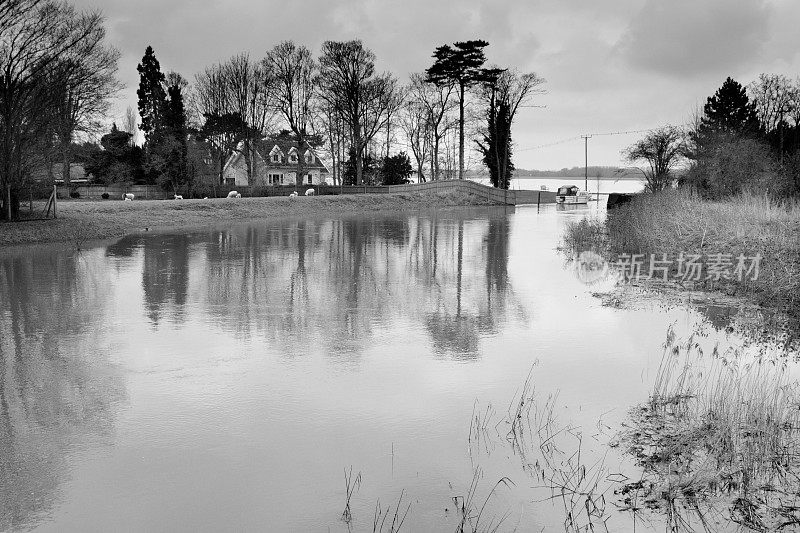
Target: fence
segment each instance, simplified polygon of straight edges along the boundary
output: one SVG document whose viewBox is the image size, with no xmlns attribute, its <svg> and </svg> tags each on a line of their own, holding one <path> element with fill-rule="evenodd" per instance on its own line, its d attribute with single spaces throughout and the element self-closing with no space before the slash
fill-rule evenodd
<svg viewBox="0 0 800 533">
<path fill-rule="evenodd" d="M 310 185 L 270 186 L 260 187 L 238 186 L 209 186 L 193 187 L 191 191 L 183 188 L 177 192 L 186 198 L 225 197 L 230 191 L 235 190 L 245 197 L 288 196 L 293 190 L 302 195 L 308 188 L 314 188 L 317 195 L 405 193 L 419 193 L 426 192 L 435 194 L 460 191 L 481 197 L 493 203 L 510 205 L 555 203 L 555 192 L 528 190 L 504 190 L 498 189 L 467 180 L 437 180 L 418 184 L 412 184 L 388 186 L 366 185 L 360 186 Z M 110 199 L 120 199 L 126 193 L 131 193 L 138 199 L 172 199 L 174 194 L 154 185 L 134 185 L 114 184 L 102 185 L 58 186 L 59 199 L 77 195 L 78 198 L 99 199 L 106 193 Z"/>
</svg>

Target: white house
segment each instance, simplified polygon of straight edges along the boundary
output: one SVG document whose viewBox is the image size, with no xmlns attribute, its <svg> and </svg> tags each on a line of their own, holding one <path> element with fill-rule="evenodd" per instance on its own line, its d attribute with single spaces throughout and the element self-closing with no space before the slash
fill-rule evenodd
<svg viewBox="0 0 800 533">
<path fill-rule="evenodd" d="M 326 183 L 329 173 L 328 169 L 309 145 L 305 143 L 302 153 L 298 151 L 296 141 L 282 139 L 267 139 L 256 143 L 253 158 L 253 180 L 248 180 L 247 163 L 241 146 L 228 160 L 223 168 L 223 178 L 226 184 L 240 186 L 262 186 L 297 185 L 302 184 L 317 185 Z M 298 180 L 299 157 L 303 157 L 303 176 Z"/>
</svg>

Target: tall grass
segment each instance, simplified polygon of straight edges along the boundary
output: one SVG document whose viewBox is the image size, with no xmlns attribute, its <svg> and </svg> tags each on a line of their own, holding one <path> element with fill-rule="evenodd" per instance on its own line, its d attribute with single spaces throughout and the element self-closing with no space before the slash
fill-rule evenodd
<svg viewBox="0 0 800 533">
<path fill-rule="evenodd" d="M 800 315 L 800 202 L 793 200 L 775 200 L 765 196 L 745 194 L 719 201 L 705 200 L 689 191 L 679 189 L 643 195 L 609 213 L 605 222 L 588 219 L 569 225 L 564 236 L 565 243 L 574 249 L 597 249 L 590 244 L 600 242 L 611 259 L 618 254 L 668 254 L 674 258 L 681 253 L 707 256 L 718 253 L 732 254 L 734 265 L 739 254 L 749 257 L 762 256 L 758 279 L 744 279 L 702 280 L 703 287 L 753 297 L 758 303 L 771 307 L 781 307 L 797 319 Z"/>
<path fill-rule="evenodd" d="M 682 530 L 689 521 L 679 509 L 690 509 L 702 523 L 709 514 L 727 512 L 727 519 L 759 531 L 800 525 L 800 392 L 784 361 L 750 357 L 737 352 L 704 354 L 692 336 L 686 342 L 677 342 L 670 331 L 648 405 L 635 416 L 635 426 L 629 431 L 630 448 L 644 469 L 644 480 L 630 485 L 642 493 L 642 499 L 665 510 L 673 530 Z"/>
</svg>

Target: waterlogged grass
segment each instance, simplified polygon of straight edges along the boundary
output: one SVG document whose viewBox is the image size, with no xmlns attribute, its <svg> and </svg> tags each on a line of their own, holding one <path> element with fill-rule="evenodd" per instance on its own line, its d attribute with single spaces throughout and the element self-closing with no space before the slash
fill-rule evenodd
<svg viewBox="0 0 800 533">
<path fill-rule="evenodd" d="M 800 392 L 784 358 L 753 358 L 734 352 L 704 354 L 692 336 L 684 342 L 677 342 L 671 330 L 664 345 L 664 353 L 648 403 L 632 413 L 632 424 L 623 437 L 629 452 L 643 469 L 642 478 L 617 490 L 626 509 L 637 511 L 647 508 L 664 512 L 669 531 L 727 530 L 735 523 L 754 531 L 795 530 L 800 524 Z"/>
<path fill-rule="evenodd" d="M 131 233 L 164 229 L 198 228 L 225 222 L 240 222 L 280 218 L 382 211 L 410 211 L 419 209 L 458 206 L 490 205 L 486 199 L 463 191 L 452 191 L 437 194 L 425 193 L 372 194 L 289 198 L 285 197 L 192 200 L 136 200 L 132 202 L 117 200 L 94 201 L 78 200 L 58 201 L 58 219 L 0 223 L 0 246 L 61 242 L 79 246 L 86 241 L 120 237 Z M 41 206 L 35 205 L 33 210 L 39 213 Z"/>
<path fill-rule="evenodd" d="M 709 201 L 685 191 L 676 190 L 654 195 L 643 195 L 609 213 L 606 220 L 588 219 L 569 224 L 563 238 L 566 247 L 572 250 L 601 250 L 612 260 L 622 254 L 667 255 L 675 259 L 682 253 L 699 255 L 706 259 L 716 254 L 730 254 L 735 267 L 739 254 L 751 258 L 761 256 L 757 278 L 753 279 L 755 272 L 740 277 L 732 275 L 730 279 L 706 278 L 705 273 L 701 280 L 682 283 L 686 288 L 722 291 L 729 295 L 746 296 L 767 307 L 780 308 L 796 318 L 800 315 L 800 204 L 795 201 L 778 201 L 759 196 L 744 195 L 721 201 Z"/>
</svg>

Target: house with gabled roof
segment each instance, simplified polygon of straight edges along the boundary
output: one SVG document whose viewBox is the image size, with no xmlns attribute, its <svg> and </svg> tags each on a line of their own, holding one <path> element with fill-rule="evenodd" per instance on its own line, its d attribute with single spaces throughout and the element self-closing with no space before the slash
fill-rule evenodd
<svg viewBox="0 0 800 533">
<path fill-rule="evenodd" d="M 281 136 L 256 142 L 254 151 L 252 155 L 253 179 L 248 179 L 247 164 L 242 144 L 225 164 L 223 171 L 223 178 L 226 184 L 238 186 L 259 186 L 302 185 L 317 185 L 326 183 L 329 175 L 328 169 L 310 145 L 304 143 L 302 150 L 298 150 L 297 143 L 293 140 Z M 299 160 L 303 158 L 303 175 L 298 178 Z"/>
</svg>

